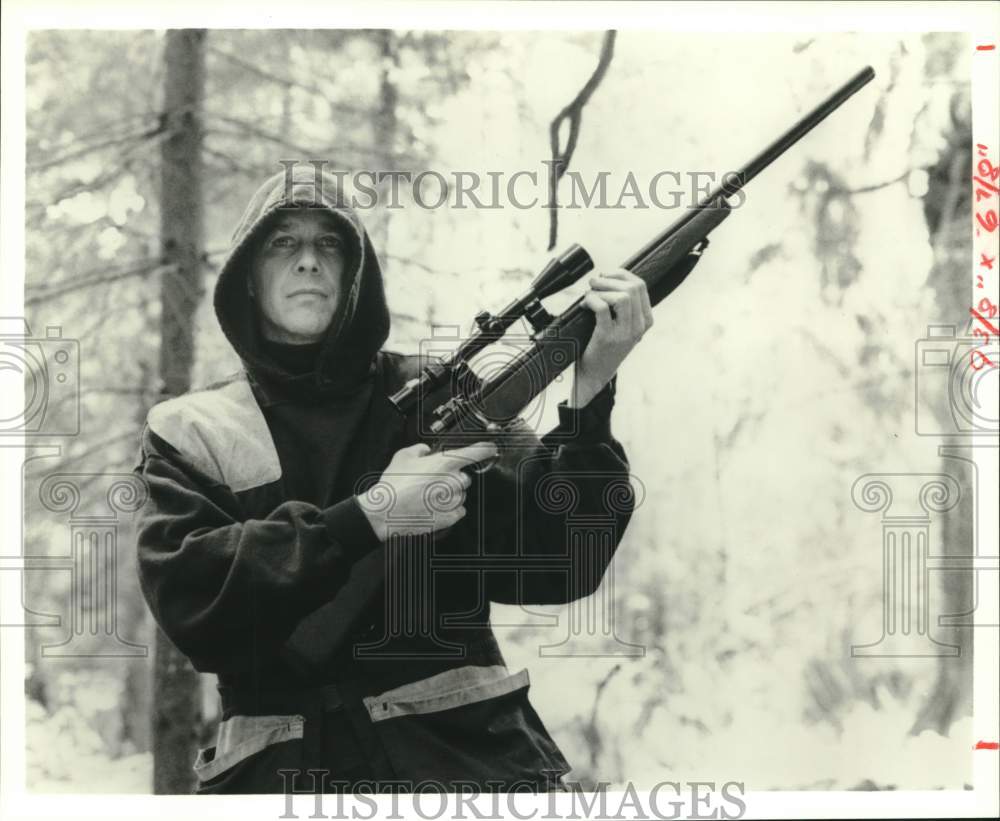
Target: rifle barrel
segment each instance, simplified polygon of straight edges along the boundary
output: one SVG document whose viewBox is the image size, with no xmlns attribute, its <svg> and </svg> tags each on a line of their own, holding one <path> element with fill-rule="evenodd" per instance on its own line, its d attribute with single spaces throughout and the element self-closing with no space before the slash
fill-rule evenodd
<svg viewBox="0 0 1000 821">
<path fill-rule="evenodd" d="M 728 176 L 728 181 L 715 188 L 696 206 L 686 211 L 674 222 L 629 258 L 622 266 L 633 271 L 637 267 L 646 265 L 663 252 L 700 211 L 717 210 L 726 203 L 719 201 L 737 192 L 871 80 L 876 76 L 871 66 L 867 66 L 797 122 L 748 163 L 738 172 Z"/>
<path fill-rule="evenodd" d="M 710 203 L 720 196 L 730 196 L 740 190 L 776 159 L 844 103 L 848 99 L 874 78 L 875 72 L 871 66 L 866 66 L 845 84 L 834 92 L 824 101 L 802 118 L 748 163 L 728 182 L 722 185 L 708 196 L 704 204 Z"/>
</svg>

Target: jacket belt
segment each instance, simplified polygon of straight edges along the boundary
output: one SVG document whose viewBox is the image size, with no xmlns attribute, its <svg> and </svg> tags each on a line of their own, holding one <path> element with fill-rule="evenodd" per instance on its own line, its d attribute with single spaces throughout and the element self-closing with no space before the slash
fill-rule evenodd
<svg viewBox="0 0 1000 821">
<path fill-rule="evenodd" d="M 344 699 L 338 684 L 330 684 L 311 688 L 285 689 L 262 689 L 240 688 L 220 684 L 218 688 L 222 704 L 222 717 L 227 718 L 232 715 L 261 715 L 301 713 L 310 708 L 331 711 L 341 708 L 344 704 Z"/>
</svg>

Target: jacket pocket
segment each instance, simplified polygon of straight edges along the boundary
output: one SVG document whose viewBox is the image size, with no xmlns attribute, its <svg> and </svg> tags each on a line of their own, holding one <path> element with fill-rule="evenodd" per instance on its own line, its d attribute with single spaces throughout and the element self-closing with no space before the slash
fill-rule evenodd
<svg viewBox="0 0 1000 821">
<path fill-rule="evenodd" d="M 296 769 L 300 762 L 301 744 L 304 734 L 304 717 L 300 715 L 249 716 L 236 715 L 219 723 L 216 745 L 199 750 L 193 769 L 199 781 L 198 792 L 242 792 L 251 793 L 283 791 L 284 781 L 278 771 L 283 768 Z"/>
<path fill-rule="evenodd" d="M 473 781 L 485 790 L 509 789 L 512 784 L 528 782 L 541 788 L 571 769 L 527 698 L 530 685 L 527 669 L 511 675 L 505 666 L 469 666 L 455 669 L 364 699 L 365 707 L 385 747 L 397 778 L 413 786 L 421 782 L 435 782 L 442 789 L 451 789 L 455 781 Z"/>
</svg>

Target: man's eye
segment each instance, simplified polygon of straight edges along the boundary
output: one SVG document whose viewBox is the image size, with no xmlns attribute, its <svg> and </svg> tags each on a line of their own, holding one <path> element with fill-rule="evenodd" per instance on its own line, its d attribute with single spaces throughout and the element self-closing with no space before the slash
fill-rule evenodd
<svg viewBox="0 0 1000 821">
<path fill-rule="evenodd" d="M 294 238 L 288 235 L 279 235 L 272 240 L 271 245 L 277 247 L 291 247 L 295 242 Z"/>
<path fill-rule="evenodd" d="M 331 248 L 340 249 L 344 247 L 344 242 L 342 238 L 336 235 L 325 235 L 321 240 L 322 245 L 327 248 Z"/>
</svg>

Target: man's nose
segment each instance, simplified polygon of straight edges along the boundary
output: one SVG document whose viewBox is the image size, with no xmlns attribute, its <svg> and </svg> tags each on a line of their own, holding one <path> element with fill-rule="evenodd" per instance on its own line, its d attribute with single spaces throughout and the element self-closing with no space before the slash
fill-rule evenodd
<svg viewBox="0 0 1000 821">
<path fill-rule="evenodd" d="M 320 269 L 319 260 L 312 243 L 304 243 L 302 251 L 297 261 L 296 267 L 296 271 L 301 274 L 312 273 L 319 273 Z"/>
</svg>

